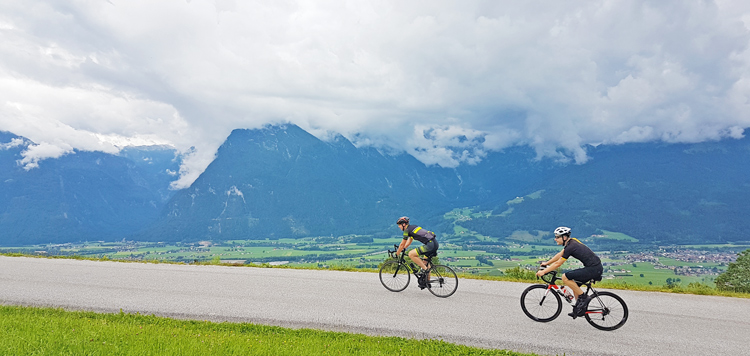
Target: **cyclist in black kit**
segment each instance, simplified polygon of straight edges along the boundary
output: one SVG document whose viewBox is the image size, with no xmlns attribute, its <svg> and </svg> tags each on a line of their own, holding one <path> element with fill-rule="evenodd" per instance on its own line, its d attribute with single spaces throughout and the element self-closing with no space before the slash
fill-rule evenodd
<svg viewBox="0 0 750 356">
<path fill-rule="evenodd" d="M 554 232 L 556 244 L 564 246 L 563 250 L 547 261 L 542 263 L 542 267 L 547 267 L 535 273 L 538 277 L 557 269 L 571 256 L 583 262 L 584 268 L 569 271 L 562 275 L 562 279 L 565 285 L 571 289 L 576 297 L 576 303 L 573 312 L 568 315 L 574 318 L 582 315 L 586 310 L 587 298 L 576 281 L 584 282 L 601 277 L 603 270 L 600 258 L 589 248 L 577 239 L 570 237 L 571 229 L 567 227 L 558 227 Z"/>
<path fill-rule="evenodd" d="M 427 267 L 424 262 L 420 257 L 431 252 L 436 252 L 439 246 L 436 237 L 435 233 L 425 230 L 418 226 L 409 224 L 409 218 L 405 216 L 397 219 L 397 224 L 403 232 L 403 239 L 396 252 L 397 255 L 410 246 L 415 238 L 424 245 L 412 250 L 407 254 L 413 262 L 419 266 L 421 270 L 418 275 L 418 280 L 420 288 L 424 289 L 426 284 L 424 278 L 427 272 Z"/>
</svg>

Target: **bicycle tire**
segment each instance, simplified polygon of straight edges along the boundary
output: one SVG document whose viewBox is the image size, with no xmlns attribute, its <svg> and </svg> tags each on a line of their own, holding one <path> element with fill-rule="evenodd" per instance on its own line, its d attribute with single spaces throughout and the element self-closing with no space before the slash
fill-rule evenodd
<svg viewBox="0 0 750 356">
<path fill-rule="evenodd" d="M 432 294 L 438 297 L 446 298 L 454 294 L 458 286 L 458 279 L 456 274 L 450 267 L 443 265 L 433 265 L 428 272 L 427 287 Z"/>
<path fill-rule="evenodd" d="M 623 299 L 611 292 L 602 291 L 598 293 L 590 299 L 585 316 L 587 322 L 597 329 L 608 331 L 616 330 L 624 325 L 628 317 L 628 309 Z"/>
<path fill-rule="evenodd" d="M 408 287 L 410 280 L 410 272 L 406 265 L 402 264 L 397 261 L 386 261 L 381 267 L 379 273 L 379 277 L 382 284 L 387 290 L 394 292 L 400 292 Z"/>
<path fill-rule="evenodd" d="M 538 322 L 548 322 L 557 318 L 560 314 L 562 310 L 562 302 L 560 296 L 552 290 L 548 290 L 548 285 L 537 284 L 527 287 L 522 294 L 520 301 L 523 312 L 531 319 Z"/>
</svg>

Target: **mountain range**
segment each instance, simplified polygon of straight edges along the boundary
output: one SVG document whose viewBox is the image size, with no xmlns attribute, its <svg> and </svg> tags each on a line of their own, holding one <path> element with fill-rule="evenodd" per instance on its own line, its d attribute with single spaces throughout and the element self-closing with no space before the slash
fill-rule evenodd
<svg viewBox="0 0 750 356">
<path fill-rule="evenodd" d="M 18 163 L 22 158 L 21 153 L 34 143 L 29 140 L 6 132 L 0 132 L 0 244 L 5 246 L 103 240 L 112 241 L 130 237 L 157 219 L 161 210 L 175 192 L 169 189 L 170 182 L 175 179 L 174 173 L 179 169 L 180 161 L 171 148 L 157 146 L 128 148 L 115 155 L 99 152 L 76 151 L 55 159 L 48 159 L 39 163 L 39 167 L 27 170 Z"/>
<path fill-rule="evenodd" d="M 481 234 L 503 238 L 523 230 L 535 235 L 562 225 L 570 226 L 578 237 L 612 231 L 624 233 L 647 244 L 747 242 L 750 225 L 743 216 L 750 206 L 750 138 L 690 144 L 644 143 L 585 147 L 590 160 L 584 164 L 572 164 L 537 158 L 532 148 L 522 146 L 489 153 L 479 164 L 447 168 L 427 166 L 408 154 L 391 154 L 372 147 L 356 147 L 342 135 L 325 142 L 291 124 L 249 130 L 234 130 L 217 152 L 215 159 L 190 187 L 176 191 L 168 189 L 180 164 L 179 155 L 167 147 L 141 147 L 124 150 L 117 155 L 77 151 L 59 158 L 42 161 L 37 169 L 24 170 L 18 163 L 22 151 L 32 142 L 9 133 L 0 133 L 0 244 L 5 245 L 101 240 L 181 241 L 254 239 L 363 234 L 388 237 L 399 233 L 394 225 L 397 217 L 408 214 L 415 223 L 442 234 L 453 233 L 454 221 L 443 217 L 451 209 L 467 207 L 486 213 L 455 223 Z M 21 146 L 3 145 L 14 139 L 25 142 Z"/>
</svg>

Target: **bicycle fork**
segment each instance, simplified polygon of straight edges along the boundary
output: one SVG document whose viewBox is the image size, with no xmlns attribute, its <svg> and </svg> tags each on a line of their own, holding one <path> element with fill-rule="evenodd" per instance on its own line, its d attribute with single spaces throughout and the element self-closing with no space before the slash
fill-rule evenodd
<svg viewBox="0 0 750 356">
<path fill-rule="evenodd" d="M 395 278 L 398 274 L 398 273 L 402 267 L 407 269 L 408 270 L 409 270 L 408 265 L 407 267 L 404 263 L 403 265 L 399 263 L 395 270 L 393 276 L 391 277 Z"/>
<path fill-rule="evenodd" d="M 564 293 L 559 290 L 562 288 L 555 286 L 557 285 L 548 285 L 544 295 L 541 299 L 539 303 L 540 307 L 543 304 L 550 292 L 551 293 L 557 293 L 562 297 L 560 298 L 564 300 L 570 304 L 571 304 L 571 301 L 566 297 Z"/>
<path fill-rule="evenodd" d="M 546 289 L 544 294 L 539 303 L 539 304 L 541 307 L 549 294 L 550 293 L 554 293 L 556 292 L 552 290 L 555 288 L 551 285 L 548 285 L 547 289 Z"/>
</svg>

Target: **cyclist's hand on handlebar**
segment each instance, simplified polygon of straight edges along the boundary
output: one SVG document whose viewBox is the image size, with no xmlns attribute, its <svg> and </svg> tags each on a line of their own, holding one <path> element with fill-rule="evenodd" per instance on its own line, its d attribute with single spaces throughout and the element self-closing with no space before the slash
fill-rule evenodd
<svg viewBox="0 0 750 356">
<path fill-rule="evenodd" d="M 539 277 L 540 277 L 546 274 L 543 269 L 540 269 L 540 270 L 536 272 L 536 276 Z"/>
</svg>

